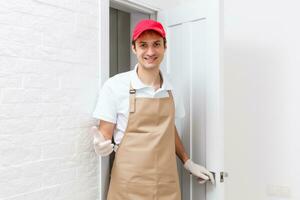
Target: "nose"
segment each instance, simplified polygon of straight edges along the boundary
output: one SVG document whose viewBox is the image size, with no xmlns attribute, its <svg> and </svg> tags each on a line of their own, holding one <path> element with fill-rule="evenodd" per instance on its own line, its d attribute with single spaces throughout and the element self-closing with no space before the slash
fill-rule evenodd
<svg viewBox="0 0 300 200">
<path fill-rule="evenodd" d="M 147 50 L 147 56 L 151 56 L 155 55 L 155 51 L 154 47 L 150 46 Z"/>
</svg>

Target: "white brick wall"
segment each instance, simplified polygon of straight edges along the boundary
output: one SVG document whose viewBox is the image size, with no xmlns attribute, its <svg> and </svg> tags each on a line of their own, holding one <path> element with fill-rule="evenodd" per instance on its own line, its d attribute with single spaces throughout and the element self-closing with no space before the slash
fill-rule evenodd
<svg viewBox="0 0 300 200">
<path fill-rule="evenodd" d="M 91 137 L 88 133 L 88 127 L 97 122 L 90 117 L 96 99 L 98 83 L 98 28 L 98 0 L 0 0 L 0 7 L 0 200 L 96 200 L 98 195 L 98 158 L 93 151 L 91 143 Z"/>
</svg>

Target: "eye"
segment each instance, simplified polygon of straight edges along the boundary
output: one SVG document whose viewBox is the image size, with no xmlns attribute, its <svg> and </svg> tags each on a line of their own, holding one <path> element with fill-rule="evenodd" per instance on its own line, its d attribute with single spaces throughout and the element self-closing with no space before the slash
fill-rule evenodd
<svg viewBox="0 0 300 200">
<path fill-rule="evenodd" d="M 157 43 L 154 43 L 154 47 L 159 47 L 161 44 L 159 42 L 155 42 Z"/>
<path fill-rule="evenodd" d="M 145 43 L 140 43 L 139 47 L 143 48 L 147 47 L 147 44 Z"/>
</svg>

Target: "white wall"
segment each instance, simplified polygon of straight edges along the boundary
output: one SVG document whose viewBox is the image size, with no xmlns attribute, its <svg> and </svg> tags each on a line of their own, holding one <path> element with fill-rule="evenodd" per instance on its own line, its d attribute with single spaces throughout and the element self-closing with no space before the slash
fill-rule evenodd
<svg viewBox="0 0 300 200">
<path fill-rule="evenodd" d="M 94 123 L 90 116 L 96 99 L 98 80 L 98 5 L 96 0 L 5 0 L 0 2 L 0 200 L 22 200 L 45 199 L 58 200 L 92 200 L 96 199 L 98 188 L 98 179 L 97 158 L 92 148 L 90 136 L 86 129 Z"/>
<path fill-rule="evenodd" d="M 300 129 L 299 116 L 300 110 L 299 69 L 300 63 L 299 50 L 300 46 L 299 11 L 299 3 L 295 1 L 273 1 L 269 0 L 263 1 L 258 0 L 244 1 L 225 0 L 225 122 L 226 146 L 226 168 L 229 172 L 229 176 L 226 191 L 226 200 L 268 200 L 291 199 L 296 200 L 300 199 L 300 193 L 299 189 L 300 183 L 300 163 L 299 156 L 300 148 L 298 144 Z"/>
</svg>

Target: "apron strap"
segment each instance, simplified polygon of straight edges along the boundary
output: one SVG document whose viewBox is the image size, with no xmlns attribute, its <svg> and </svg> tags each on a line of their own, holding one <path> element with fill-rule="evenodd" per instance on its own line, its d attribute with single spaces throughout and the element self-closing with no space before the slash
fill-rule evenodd
<svg viewBox="0 0 300 200">
<path fill-rule="evenodd" d="M 129 92 L 130 96 L 130 113 L 134 113 L 135 111 L 135 104 L 136 90 L 134 89 L 133 88 L 131 84 L 130 83 L 130 88 Z"/>
<path fill-rule="evenodd" d="M 173 99 L 173 96 L 171 90 L 168 90 L 169 98 Z"/>
</svg>

